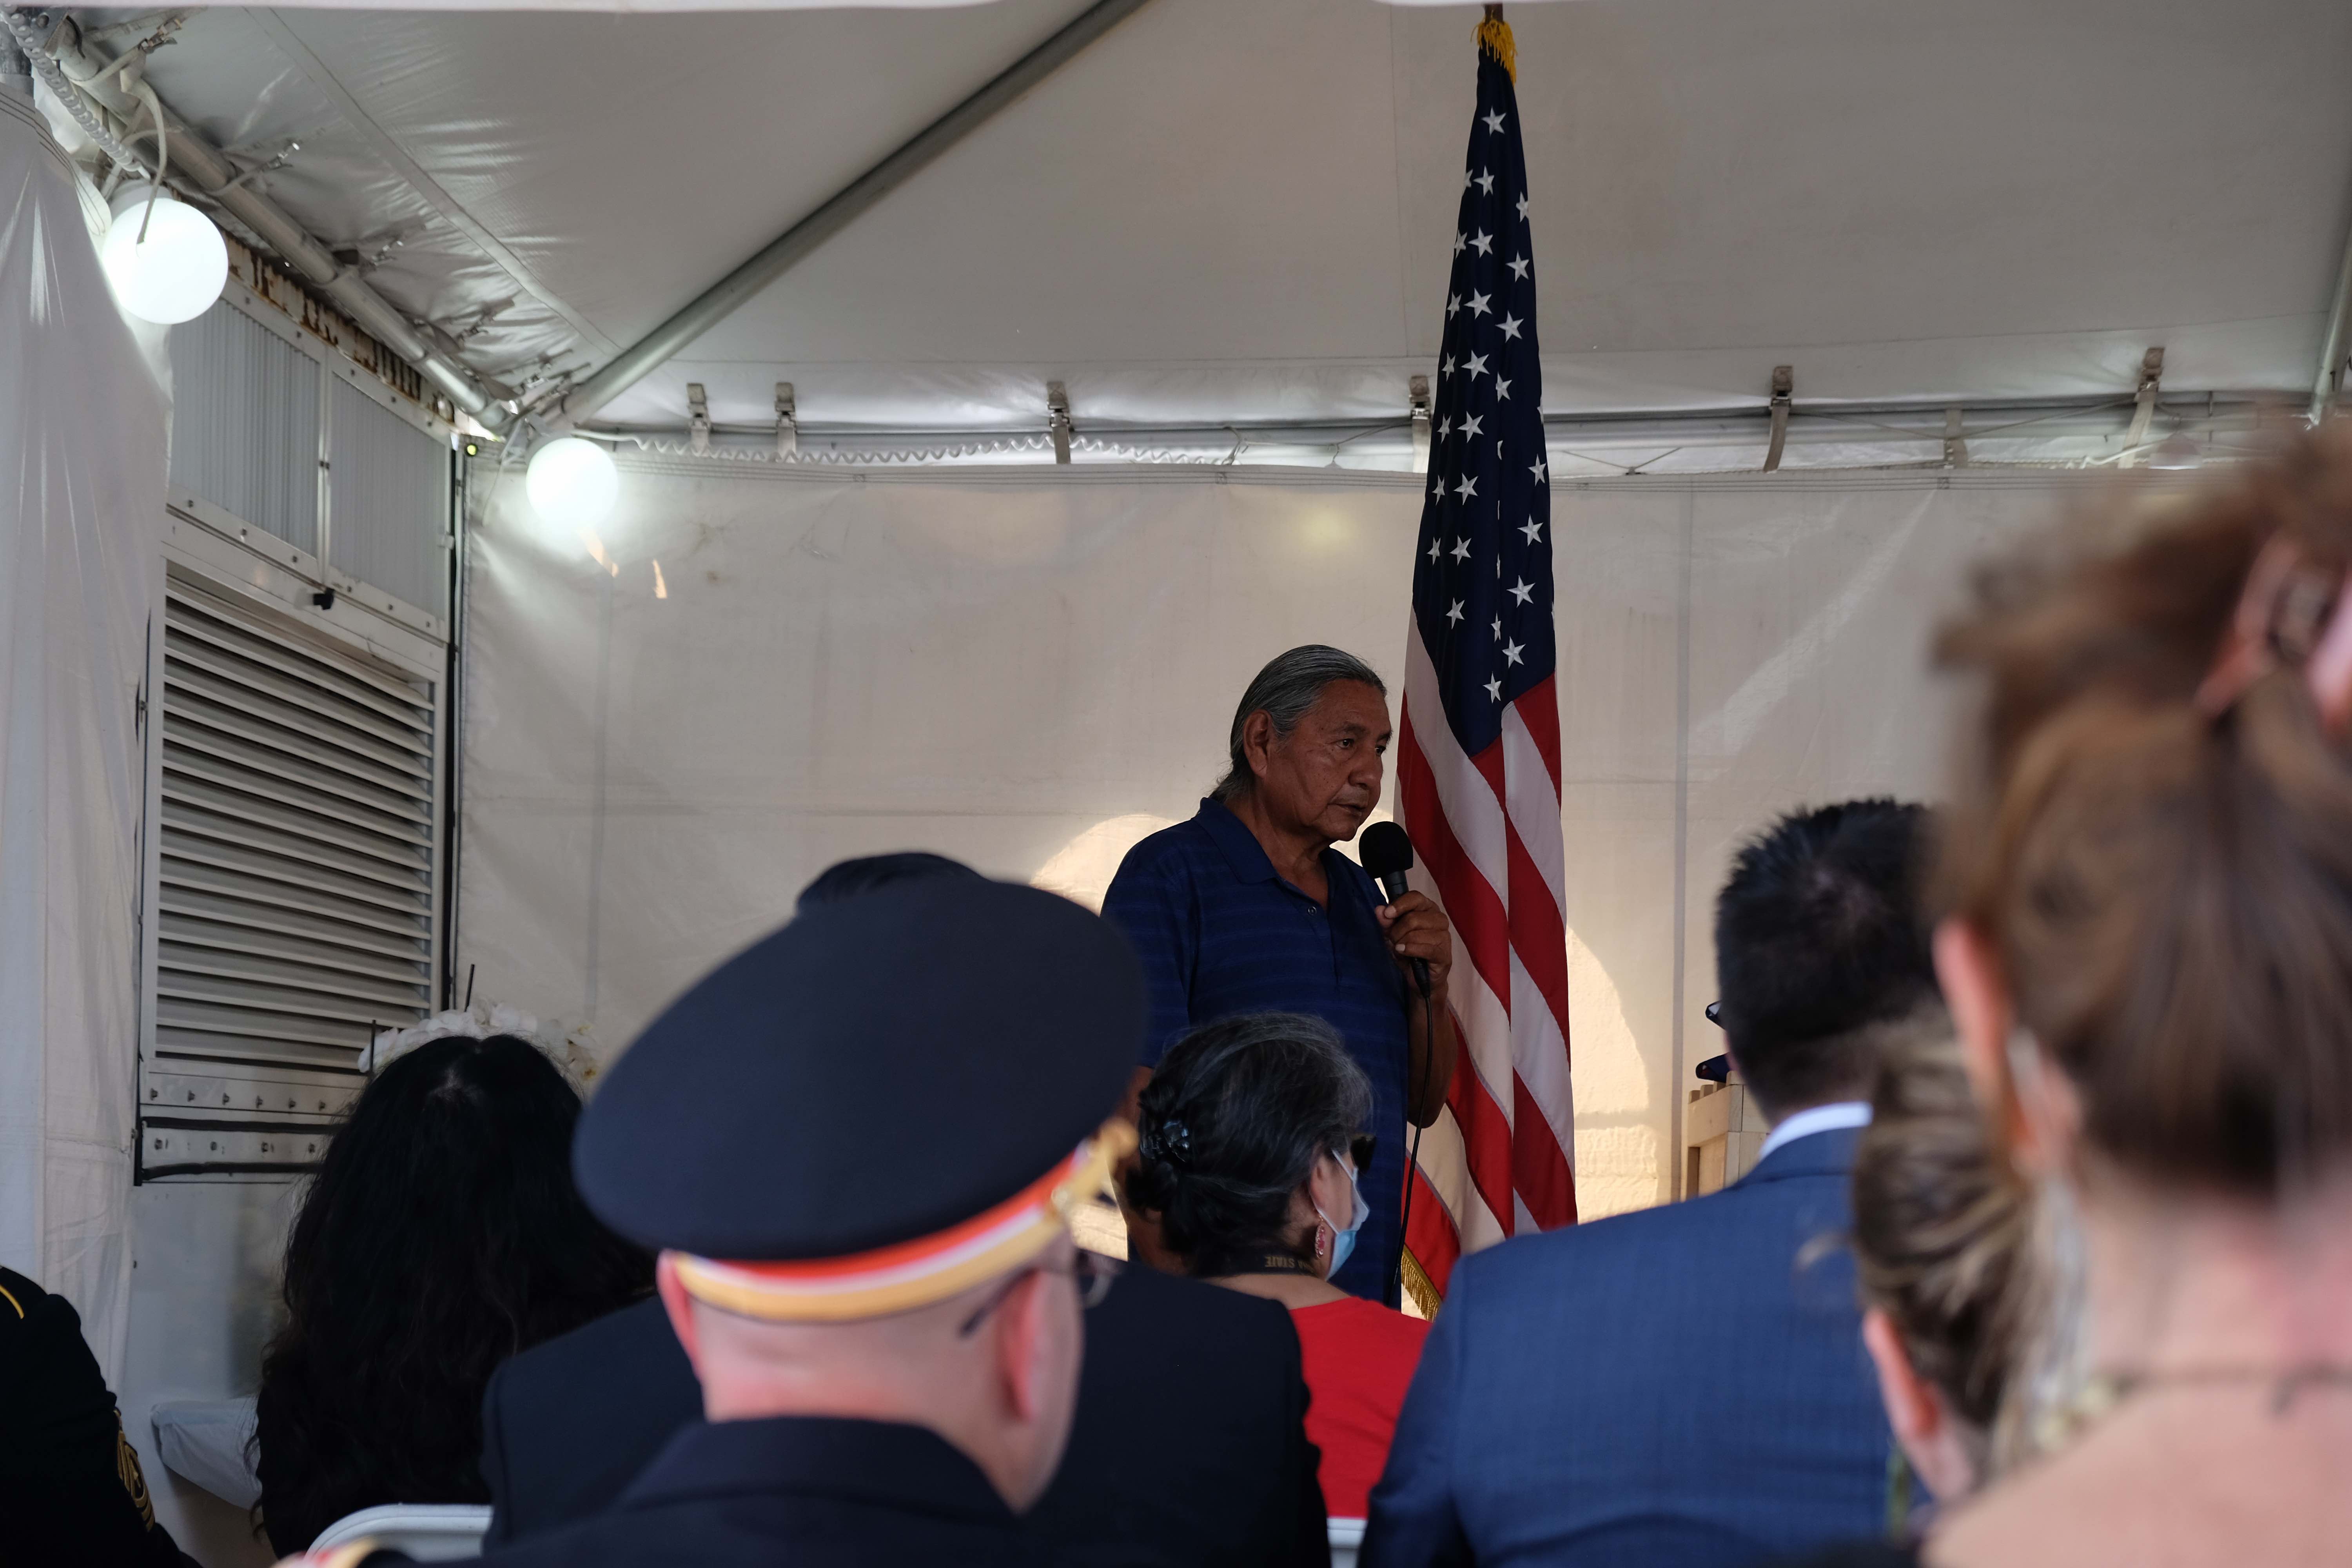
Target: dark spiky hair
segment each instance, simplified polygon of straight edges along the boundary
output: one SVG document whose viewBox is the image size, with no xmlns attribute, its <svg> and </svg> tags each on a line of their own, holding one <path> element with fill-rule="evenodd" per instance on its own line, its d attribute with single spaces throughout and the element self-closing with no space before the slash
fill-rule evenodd
<svg viewBox="0 0 2352 1568">
<path fill-rule="evenodd" d="M 1721 1023 L 1742 1077 L 1766 1112 L 1778 1118 L 1804 1106 L 1864 1095 L 1873 1077 L 1865 1026 L 1908 1015 L 1937 995 L 1920 900 L 1929 818 L 1925 807 L 1877 797 L 1792 813 L 1741 848 L 1717 904 L 1715 934 Z"/>
</svg>

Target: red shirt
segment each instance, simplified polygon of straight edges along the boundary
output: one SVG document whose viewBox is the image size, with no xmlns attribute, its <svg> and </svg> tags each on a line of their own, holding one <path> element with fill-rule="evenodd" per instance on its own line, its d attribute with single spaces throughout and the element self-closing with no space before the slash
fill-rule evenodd
<svg viewBox="0 0 2352 1568">
<path fill-rule="evenodd" d="M 1382 1472 L 1398 1417 L 1431 1324 L 1371 1301 L 1353 1299 L 1292 1310 L 1310 1403 L 1305 1424 L 1307 1436 L 1321 1451 L 1319 1479 L 1329 1517 L 1361 1519 L 1368 1514 L 1369 1494 Z"/>
</svg>

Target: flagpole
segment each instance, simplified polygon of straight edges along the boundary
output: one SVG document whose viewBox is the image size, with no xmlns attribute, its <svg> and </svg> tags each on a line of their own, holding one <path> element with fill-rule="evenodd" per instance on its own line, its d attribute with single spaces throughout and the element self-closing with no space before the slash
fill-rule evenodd
<svg viewBox="0 0 2352 1568">
<path fill-rule="evenodd" d="M 1423 1129 L 1407 1128 L 1400 1286 L 1432 1314 L 1454 1267 L 1469 1251 L 1517 1233 L 1575 1222 L 1564 928 L 1554 890 L 1565 885 L 1559 797 L 1556 611 L 1529 226 L 1512 32 L 1500 4 L 1489 1 L 1474 29 L 1478 89 L 1453 244 L 1441 360 L 1431 381 L 1431 425 L 1400 743 L 1398 814 L 1417 838 L 1461 840 L 1447 805 L 1513 826 L 1538 875 L 1478 846 L 1428 862 L 1432 896 L 1456 916 L 1501 904 L 1505 928 L 1483 927 L 1459 989 L 1469 994 L 1475 1024 L 1448 1007 L 1475 1062 L 1508 1056 L 1510 1072 L 1491 1085 L 1474 1070 L 1458 1073 L 1447 1091 L 1441 1173 L 1423 1170 Z"/>
<path fill-rule="evenodd" d="M 1406 1173 L 1399 1231 L 1399 1248 L 1395 1284 L 1400 1290 L 1405 1289 L 1409 1274 L 1417 1287 L 1412 1293 L 1426 1317 L 1433 1317 L 1433 1299 L 1440 1299 L 1426 1272 L 1412 1256 L 1409 1238 L 1415 1178 L 1421 1173 L 1419 1161 L 1423 1127 L 1416 1125 L 1412 1131 L 1405 1164 Z M 1484 18 L 1476 33 L 1479 47 L 1491 50 L 1516 81 L 1515 53 L 1500 0 L 1490 0 L 1484 7 Z M 1427 1050 L 1433 1053 L 1436 1044 L 1435 1019 L 1424 990 Z"/>
<path fill-rule="evenodd" d="M 1491 0 L 1484 6 L 1484 18 L 1475 31 L 1479 47 L 1494 54 L 1516 84 L 1516 50 L 1509 26 L 1504 18 L 1502 4 Z"/>
</svg>

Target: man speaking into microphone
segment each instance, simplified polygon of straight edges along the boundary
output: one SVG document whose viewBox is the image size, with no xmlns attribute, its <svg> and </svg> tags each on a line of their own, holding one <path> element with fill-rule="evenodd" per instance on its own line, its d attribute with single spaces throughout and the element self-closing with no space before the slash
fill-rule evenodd
<svg viewBox="0 0 2352 1568">
<path fill-rule="evenodd" d="M 1444 1106 L 1459 1049 L 1446 1004 L 1453 937 L 1444 912 L 1417 891 L 1385 901 L 1370 874 L 1332 847 L 1353 837 L 1380 802 L 1391 730 L 1384 684 L 1365 662 L 1337 648 L 1311 644 L 1279 654 L 1250 681 L 1232 722 L 1227 769 L 1193 818 L 1145 838 L 1128 854 L 1107 892 L 1102 912 L 1129 934 L 1144 967 L 1151 1016 L 1135 1089 L 1139 1091 L 1169 1044 L 1193 1026 L 1236 1015 L 1276 1010 L 1314 1015 L 1337 1028 L 1374 1088 L 1373 1153 L 1359 1182 L 1368 1212 L 1349 1258 L 1330 1281 L 1354 1295 L 1397 1305 L 1407 1121 L 1426 1127 Z M 1151 1258 L 1157 1240 L 1129 1216 L 1138 1256 Z"/>
</svg>

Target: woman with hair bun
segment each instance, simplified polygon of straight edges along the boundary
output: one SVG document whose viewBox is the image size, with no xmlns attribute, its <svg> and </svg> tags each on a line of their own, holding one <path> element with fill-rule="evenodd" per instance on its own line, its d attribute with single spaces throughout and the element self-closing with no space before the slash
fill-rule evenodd
<svg viewBox="0 0 2352 1568">
<path fill-rule="evenodd" d="M 1139 1157 L 1125 1177 L 1128 1204 L 1158 1223 L 1162 1244 L 1192 1277 L 1278 1301 L 1291 1310 L 1310 1397 L 1306 1430 L 1321 1455 L 1319 1479 L 1330 1516 L 1364 1518 L 1429 1325 L 1378 1303 L 1349 1295 L 1328 1282 L 1347 1260 L 1369 1209 L 1358 1187 L 1372 1152 L 1362 1129 L 1372 1114 L 1371 1087 L 1331 1026 L 1310 1016 L 1270 1012 L 1231 1018 L 1197 1028 L 1171 1047 L 1140 1098 Z"/>
<path fill-rule="evenodd" d="M 1889 1515 L 1912 1531 L 1989 1483 L 2014 1454 L 2010 1392 L 2029 1350 L 2025 1325 L 2034 1306 L 2026 1263 L 2033 1219 L 2029 1190 L 1990 1140 L 1949 1029 L 1938 1011 L 1891 1028 L 1882 1039 L 1871 1121 L 1860 1135 L 1853 1173 L 1853 1249 L 1864 1311 L 1862 1334 L 1876 1371 L 1890 1426 L 1907 1461 L 1907 1476 L 1897 1476 Z M 1933 1503 L 1915 1496 L 1910 1479 L 1924 1482 Z"/>
<path fill-rule="evenodd" d="M 1981 682 L 1983 705 L 1945 847 L 1948 909 L 1935 952 L 1970 1077 L 2012 1157 L 2068 1229 L 2044 1268 L 2080 1278 L 2081 1372 L 2041 1410 L 2042 1456 L 1952 1514 L 1925 1547 L 1937 1568 L 2108 1563 L 2194 1567 L 2341 1563 L 2352 1536 L 2352 451 L 2339 427 L 2150 518 L 2120 514 L 1981 576 L 1973 610 L 1943 635 L 1942 663 Z"/>
</svg>

